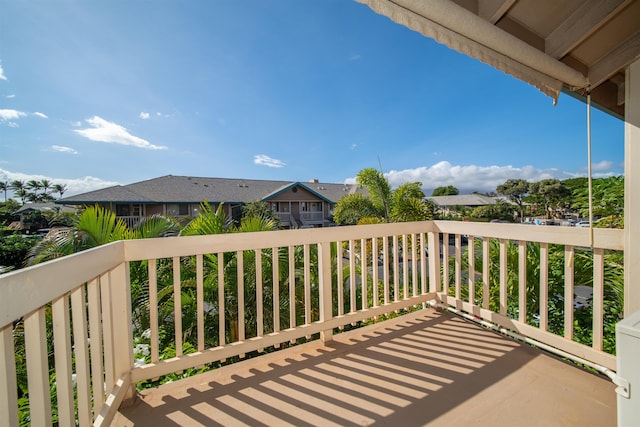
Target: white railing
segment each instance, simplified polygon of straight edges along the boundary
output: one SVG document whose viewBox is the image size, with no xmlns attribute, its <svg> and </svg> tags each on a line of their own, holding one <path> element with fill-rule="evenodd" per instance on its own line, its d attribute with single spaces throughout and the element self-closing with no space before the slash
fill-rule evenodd
<svg viewBox="0 0 640 427">
<path fill-rule="evenodd" d="M 305 338 L 330 339 L 334 331 L 390 313 L 421 306 L 430 301 L 444 303 L 614 370 L 615 357 L 603 351 L 604 290 L 603 260 L 605 251 L 622 249 L 622 230 L 596 230 L 593 254 L 593 343 L 590 347 L 573 341 L 573 299 L 575 251 L 589 244 L 588 229 L 554 227 L 550 230 L 534 226 L 434 221 L 426 222 L 170 238 L 119 242 L 12 273 L 0 277 L 0 425 L 17 425 L 19 416 L 17 383 L 25 368 L 20 358 L 25 352 L 31 424 L 51 425 L 54 404 L 60 425 L 109 423 L 122 400 L 133 396 L 135 383 L 279 346 Z M 539 309 L 537 326 L 528 321 L 527 301 L 532 291 L 527 288 L 527 242 L 539 242 L 539 287 L 535 296 L 545 308 L 550 287 L 548 271 L 550 246 L 561 244 L 565 255 L 564 304 L 564 333 L 557 335 L 549 331 L 547 310 Z M 518 269 L 508 260 L 509 244 L 518 246 Z M 518 276 L 518 293 L 510 302 L 509 276 Z M 148 348 L 148 356 L 134 364 L 134 352 Z M 493 272 L 491 248 L 497 245 L 499 263 Z M 489 295 L 497 292 L 499 307 L 492 312 Z M 56 376 L 49 375 L 50 360 Z M 507 308 L 516 305 L 515 317 Z M 55 384 L 56 399 L 49 394 Z M 466 248 L 461 236 L 469 236 Z M 47 346 L 53 342 L 53 358 Z"/>
<path fill-rule="evenodd" d="M 139 216 L 118 216 L 117 219 L 122 221 L 126 224 L 128 228 L 132 229 L 136 227 L 139 224 L 143 217 Z"/>
<path fill-rule="evenodd" d="M 303 223 L 306 222 L 311 222 L 322 223 L 324 220 L 324 216 L 323 212 L 301 212 L 300 214 L 300 218 Z"/>
</svg>

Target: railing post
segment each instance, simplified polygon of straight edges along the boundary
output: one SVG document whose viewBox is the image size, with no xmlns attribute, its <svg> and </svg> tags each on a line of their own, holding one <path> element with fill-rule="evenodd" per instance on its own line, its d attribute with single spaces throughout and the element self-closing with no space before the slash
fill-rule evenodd
<svg viewBox="0 0 640 427">
<path fill-rule="evenodd" d="M 132 331 L 131 310 L 129 262 L 123 262 L 110 272 L 111 316 L 111 322 L 113 342 L 113 353 L 114 375 L 116 381 L 130 372 L 133 366 L 133 353 L 132 344 L 133 340 Z M 124 400 L 134 397 L 135 388 L 132 384 L 124 395 Z M 108 389 L 112 388 L 115 384 L 109 384 Z"/>
<path fill-rule="evenodd" d="M 17 383 L 14 354 L 13 329 L 11 323 L 0 330 L 0 425 L 14 426 L 18 424 L 17 397 Z"/>
<path fill-rule="evenodd" d="M 319 285 L 319 296 L 320 322 L 325 322 L 331 319 L 333 314 L 332 303 L 332 274 L 331 267 L 332 263 L 331 256 L 331 243 L 329 242 L 318 243 Z M 331 329 L 321 331 L 320 336 L 321 340 L 326 343 L 332 340 L 333 330 Z"/>
</svg>

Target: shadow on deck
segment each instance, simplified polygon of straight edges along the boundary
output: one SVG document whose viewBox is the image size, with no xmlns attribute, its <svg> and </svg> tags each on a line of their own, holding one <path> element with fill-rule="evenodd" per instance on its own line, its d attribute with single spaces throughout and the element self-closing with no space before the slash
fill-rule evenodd
<svg viewBox="0 0 640 427">
<path fill-rule="evenodd" d="M 447 313 L 424 310 L 383 323 L 336 335 L 328 346 L 316 341 L 248 360 L 143 392 L 135 405 L 121 409 L 113 424 L 120 426 L 214 426 L 218 425 L 335 426 L 466 426 L 544 426 L 555 425 L 578 426 L 616 426 L 616 387 L 606 379 L 584 371 L 526 345 L 515 342 Z"/>
</svg>

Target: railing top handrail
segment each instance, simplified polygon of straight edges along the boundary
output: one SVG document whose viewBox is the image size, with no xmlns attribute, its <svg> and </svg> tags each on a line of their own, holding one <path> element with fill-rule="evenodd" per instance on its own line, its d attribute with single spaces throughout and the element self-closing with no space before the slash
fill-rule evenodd
<svg viewBox="0 0 640 427">
<path fill-rule="evenodd" d="M 501 223 L 495 224 L 487 223 L 433 220 L 436 230 L 442 233 L 463 234 L 478 237 L 486 237 L 510 240 L 518 240 L 585 247 L 590 247 L 588 228 L 559 226 L 542 226 L 526 224 L 515 224 Z M 594 248 L 617 250 L 624 250 L 624 229 L 610 229 L 594 228 Z"/>
<path fill-rule="evenodd" d="M 125 256 L 127 261 L 135 261 L 149 259 L 169 258 L 177 256 L 189 256 L 199 254 L 262 249 L 328 242 L 355 240 L 395 235 L 434 231 L 431 221 L 413 222 L 318 228 L 241 233 L 197 236 L 173 237 L 155 240 L 151 247 L 144 239 L 125 241 Z"/>
<path fill-rule="evenodd" d="M 34 311 L 62 295 L 74 289 L 92 279 L 111 270 L 124 261 L 124 242 L 119 241 L 60 258 L 5 274 L 0 277 L 0 329 L 8 325 L 25 315 Z"/>
</svg>

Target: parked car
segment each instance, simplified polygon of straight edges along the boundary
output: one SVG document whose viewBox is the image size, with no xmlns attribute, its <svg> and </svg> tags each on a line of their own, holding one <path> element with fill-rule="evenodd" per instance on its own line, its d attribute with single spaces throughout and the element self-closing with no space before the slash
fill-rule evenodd
<svg viewBox="0 0 640 427">
<path fill-rule="evenodd" d="M 580 221 L 575 224 L 576 227 L 588 227 L 590 226 L 590 222 L 588 221 Z"/>
</svg>

